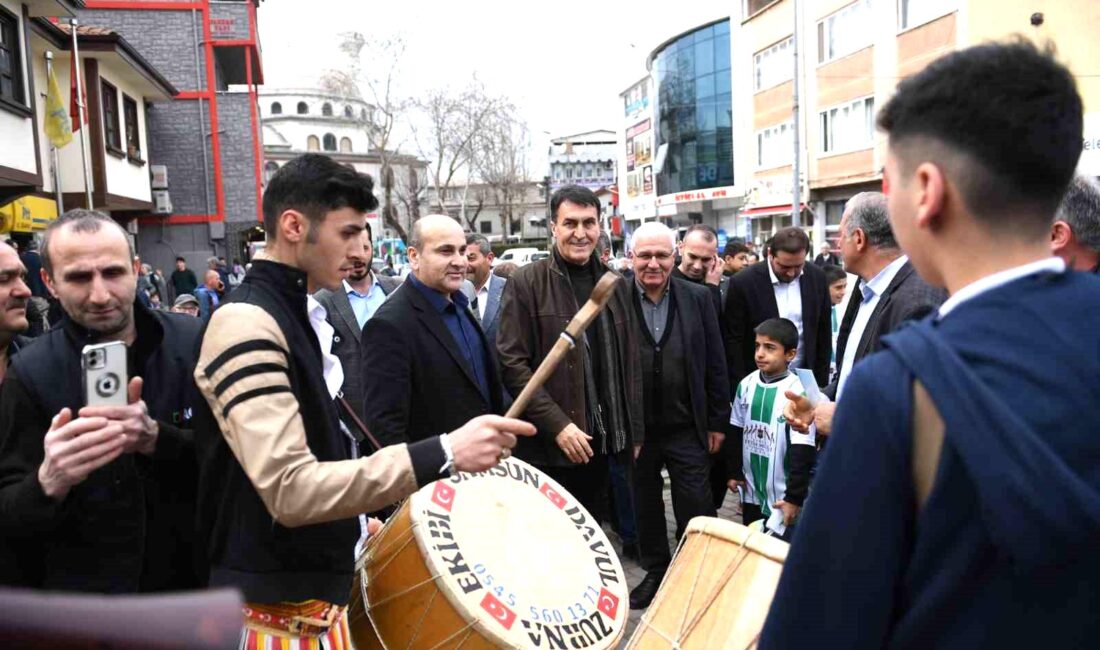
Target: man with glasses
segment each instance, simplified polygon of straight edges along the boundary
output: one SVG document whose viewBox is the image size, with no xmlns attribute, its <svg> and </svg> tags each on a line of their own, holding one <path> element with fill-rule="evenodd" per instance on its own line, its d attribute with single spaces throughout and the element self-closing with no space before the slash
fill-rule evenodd
<svg viewBox="0 0 1100 650">
<path fill-rule="evenodd" d="M 683 534 L 689 520 L 697 516 L 716 516 L 709 483 L 710 456 L 720 450 L 730 414 L 730 391 L 725 367 L 723 344 L 709 288 L 672 275 L 674 234 L 666 225 L 652 222 L 641 225 L 633 236 L 632 264 L 635 272 L 632 294 L 642 367 L 644 420 L 647 436 L 637 459 L 634 479 L 641 562 L 648 574 L 629 596 L 632 610 L 649 606 L 671 562 L 664 508 L 662 467 L 669 473 L 678 538 Z"/>
</svg>

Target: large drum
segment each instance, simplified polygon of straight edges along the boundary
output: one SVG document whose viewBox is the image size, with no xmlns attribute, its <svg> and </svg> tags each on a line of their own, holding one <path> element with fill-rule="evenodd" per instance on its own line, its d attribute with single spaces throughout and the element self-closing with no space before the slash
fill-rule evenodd
<svg viewBox="0 0 1100 650">
<path fill-rule="evenodd" d="M 460 475 L 428 485 L 408 499 L 366 546 L 358 561 L 349 614 L 353 640 L 357 648 L 586 648 L 596 650 L 615 647 L 623 633 L 629 611 L 626 578 L 616 554 L 598 524 L 580 504 L 558 484 L 525 462 L 512 458 L 484 473 Z"/>
<path fill-rule="evenodd" d="M 683 543 L 650 607 L 639 623 L 627 647 L 631 649 L 654 649 L 681 648 L 685 650 L 744 649 L 755 647 L 776 589 L 788 549 L 788 543 L 736 523 L 709 517 L 697 517 L 689 523 Z"/>
</svg>

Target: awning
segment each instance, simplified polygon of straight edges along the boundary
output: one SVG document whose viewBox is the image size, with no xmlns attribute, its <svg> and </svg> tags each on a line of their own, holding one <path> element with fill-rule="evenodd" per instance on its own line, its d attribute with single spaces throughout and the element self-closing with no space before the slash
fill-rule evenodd
<svg viewBox="0 0 1100 650">
<path fill-rule="evenodd" d="M 781 214 L 790 214 L 792 211 L 792 204 L 785 205 L 769 206 L 754 207 L 741 210 L 739 214 L 743 217 L 754 218 L 759 218 Z M 801 206 L 804 212 L 808 207 L 804 202 Z"/>
<path fill-rule="evenodd" d="M 58 215 L 57 206 L 54 200 L 31 195 L 27 195 L 14 200 L 0 207 L 0 232 L 13 232 L 30 233 L 44 230 L 53 221 L 57 219 Z"/>
</svg>

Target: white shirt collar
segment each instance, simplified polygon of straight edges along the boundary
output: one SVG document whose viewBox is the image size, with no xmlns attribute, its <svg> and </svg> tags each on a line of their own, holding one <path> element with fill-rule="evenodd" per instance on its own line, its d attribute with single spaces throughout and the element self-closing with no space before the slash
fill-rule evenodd
<svg viewBox="0 0 1100 650">
<path fill-rule="evenodd" d="M 776 285 L 780 284 L 780 281 L 775 273 L 770 260 L 766 260 L 767 262 L 767 266 L 772 285 Z M 783 283 L 786 284 L 792 284 L 795 282 L 799 281 L 803 271 L 800 271 L 797 277 L 789 283 Z"/>
<path fill-rule="evenodd" d="M 1045 259 L 1004 270 L 984 277 L 958 290 L 943 303 L 939 310 L 939 318 L 943 318 L 962 304 L 984 293 L 1024 277 L 1042 272 L 1051 272 L 1060 273 L 1065 272 L 1066 264 L 1061 258 L 1051 257 Z"/>
<path fill-rule="evenodd" d="M 313 294 L 307 294 L 307 312 L 311 327 L 317 338 L 322 354 L 322 367 L 324 379 L 330 395 L 334 399 L 340 391 L 344 381 L 344 373 L 339 359 L 331 351 L 335 330 L 327 320 L 327 310 L 315 298 Z"/>
<path fill-rule="evenodd" d="M 908 262 L 908 256 L 902 255 L 883 268 L 875 277 L 860 286 L 863 291 L 865 297 L 867 291 L 873 292 L 877 296 L 881 296 L 891 283 L 904 264 Z"/>
</svg>

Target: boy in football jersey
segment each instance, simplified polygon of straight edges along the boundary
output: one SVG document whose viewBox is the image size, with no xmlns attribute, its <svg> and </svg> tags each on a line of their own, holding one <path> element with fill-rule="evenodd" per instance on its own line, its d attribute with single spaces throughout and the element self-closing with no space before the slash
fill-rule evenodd
<svg viewBox="0 0 1100 650">
<path fill-rule="evenodd" d="M 843 313 L 841 303 L 847 290 L 847 274 L 842 267 L 832 264 L 828 264 L 823 267 L 832 305 L 831 312 L 831 339 L 833 352 L 830 363 L 830 381 L 835 380 L 836 370 L 836 354 L 839 332 L 839 326 Z"/>
<path fill-rule="evenodd" d="M 733 403 L 731 416 L 730 473 L 728 484 L 731 489 L 742 489 L 742 521 L 747 524 L 759 519 L 766 519 L 765 527 L 788 542 L 808 490 L 810 471 L 816 456 L 814 427 L 803 433 L 792 430 L 783 416 L 787 393 L 804 394 L 800 381 L 788 368 L 797 353 L 798 330 L 789 319 L 774 318 L 765 321 L 755 328 L 755 361 L 758 369 L 739 382 Z"/>
</svg>

